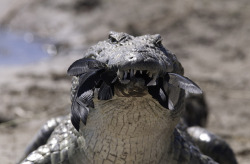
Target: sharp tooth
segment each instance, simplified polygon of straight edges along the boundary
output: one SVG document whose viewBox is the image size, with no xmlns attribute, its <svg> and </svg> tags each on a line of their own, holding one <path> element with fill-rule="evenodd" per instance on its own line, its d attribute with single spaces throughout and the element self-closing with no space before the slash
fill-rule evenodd
<svg viewBox="0 0 250 164">
<path fill-rule="evenodd" d="M 132 68 L 130 71 L 130 77 L 133 77 L 134 75 L 134 70 Z"/>
<path fill-rule="evenodd" d="M 153 73 L 149 72 L 149 77 L 152 78 L 153 77 Z"/>
<path fill-rule="evenodd" d="M 158 77 L 158 74 L 154 74 L 153 79 L 146 85 L 149 86 L 154 86 L 158 83 L 156 81 Z"/>
<path fill-rule="evenodd" d="M 135 69 L 133 74 L 135 75 L 136 74 L 136 70 Z"/>
<path fill-rule="evenodd" d="M 141 75 L 142 74 L 142 70 L 140 70 Z"/>
<path fill-rule="evenodd" d="M 122 80 L 124 73 L 123 71 L 119 71 L 119 79 L 121 79 Z"/>
<path fill-rule="evenodd" d="M 127 76 L 128 72 L 126 70 L 125 72 L 124 79 L 127 79 Z"/>
</svg>

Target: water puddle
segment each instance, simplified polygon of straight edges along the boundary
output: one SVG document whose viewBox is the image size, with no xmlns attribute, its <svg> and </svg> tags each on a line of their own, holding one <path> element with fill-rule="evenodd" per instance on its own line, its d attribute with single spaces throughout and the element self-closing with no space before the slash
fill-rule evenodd
<svg viewBox="0 0 250 164">
<path fill-rule="evenodd" d="M 47 43 L 43 40 L 34 36 L 32 33 L 23 33 L 23 34 L 11 32 L 6 30 L 0 29 L 0 66 L 18 66 L 30 64 L 33 64 L 37 62 L 48 58 L 57 54 L 57 52 L 56 48 L 53 44 Z"/>
</svg>

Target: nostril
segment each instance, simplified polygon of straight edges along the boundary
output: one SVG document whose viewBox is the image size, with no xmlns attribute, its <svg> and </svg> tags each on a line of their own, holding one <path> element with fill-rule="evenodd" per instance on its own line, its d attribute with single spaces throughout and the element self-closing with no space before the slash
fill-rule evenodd
<svg viewBox="0 0 250 164">
<path fill-rule="evenodd" d="M 137 58 L 135 54 L 132 53 L 130 54 L 125 58 L 129 61 L 133 61 L 137 60 Z"/>
<path fill-rule="evenodd" d="M 127 58 L 129 61 L 135 61 L 137 58 L 135 56 L 131 56 Z"/>
</svg>

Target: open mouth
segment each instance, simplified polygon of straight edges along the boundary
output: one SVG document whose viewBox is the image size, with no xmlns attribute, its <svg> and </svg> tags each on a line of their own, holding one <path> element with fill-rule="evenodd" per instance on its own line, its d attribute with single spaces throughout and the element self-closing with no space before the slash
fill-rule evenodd
<svg viewBox="0 0 250 164">
<path fill-rule="evenodd" d="M 81 120 L 85 125 L 90 108 L 94 108 L 94 104 L 93 100 L 94 94 L 94 90 L 97 90 L 98 98 L 100 100 L 107 100 L 111 99 L 114 95 L 114 87 L 120 88 L 122 94 L 128 97 L 134 95 L 138 96 L 138 93 L 142 93 L 146 89 L 153 98 L 158 101 L 160 105 L 169 110 L 174 110 L 175 108 L 168 94 L 173 88 L 180 88 L 180 89 L 190 93 L 201 94 L 202 92 L 200 88 L 196 84 L 186 77 L 175 73 L 168 72 L 159 74 L 155 71 L 133 69 L 133 68 L 125 70 L 114 68 L 109 68 L 106 64 L 94 59 L 83 58 L 74 62 L 69 68 L 67 73 L 71 76 L 77 76 L 79 80 L 79 84 L 76 89 L 76 92 L 72 100 L 71 114 L 71 119 L 72 123 L 77 130 L 79 130 L 79 124 Z"/>
<path fill-rule="evenodd" d="M 128 84 L 130 82 L 135 80 L 136 79 L 141 79 L 145 80 L 145 86 L 149 86 L 156 85 L 157 81 L 157 79 L 159 76 L 159 74 L 157 73 L 151 73 L 153 72 L 146 70 L 142 70 L 131 69 L 124 71 L 122 70 L 118 70 L 117 72 L 117 76 L 120 82 L 120 83 L 124 84 Z"/>
</svg>

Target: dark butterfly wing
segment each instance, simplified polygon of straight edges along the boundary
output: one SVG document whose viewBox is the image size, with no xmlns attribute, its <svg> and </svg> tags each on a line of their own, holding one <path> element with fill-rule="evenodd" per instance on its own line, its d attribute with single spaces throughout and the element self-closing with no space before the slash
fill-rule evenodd
<svg viewBox="0 0 250 164">
<path fill-rule="evenodd" d="M 94 107 L 93 98 L 93 90 L 89 90 L 85 92 L 79 97 L 75 97 L 75 98 L 72 104 L 71 113 L 71 121 L 74 127 L 79 131 L 79 128 L 80 120 L 86 125 L 87 118 L 89 111 L 89 107 Z"/>
<path fill-rule="evenodd" d="M 68 75 L 73 76 L 78 76 L 82 74 L 87 72 L 92 69 L 99 69 L 106 68 L 106 65 L 103 63 L 97 60 L 89 58 L 84 58 L 77 60 L 72 64 L 71 65 L 68 69 L 67 71 Z"/>
<path fill-rule="evenodd" d="M 80 123 L 80 119 L 81 119 L 80 115 L 80 111 L 85 109 L 81 109 L 80 105 L 75 101 L 72 102 L 71 111 L 71 122 L 73 126 L 74 126 L 77 131 L 79 131 Z"/>
<path fill-rule="evenodd" d="M 106 71 L 101 74 L 101 78 L 106 84 L 110 85 L 116 81 L 117 79 L 117 73 L 113 71 Z"/>
<path fill-rule="evenodd" d="M 169 83 L 174 86 L 177 87 L 184 89 L 187 92 L 197 94 L 202 94 L 202 91 L 197 84 L 196 84 L 188 78 L 175 73 L 168 73 L 169 77 Z"/>
<path fill-rule="evenodd" d="M 87 117 L 89 112 L 89 108 L 86 106 L 81 105 L 77 102 L 75 102 L 72 104 L 73 106 L 71 110 L 71 121 L 76 130 L 79 131 L 80 125 L 80 121 L 82 121 L 84 125 L 85 124 L 86 126 Z"/>
<path fill-rule="evenodd" d="M 77 91 L 77 97 L 78 97 L 83 93 L 86 91 L 87 91 L 94 88 L 99 82 L 101 79 L 100 77 L 101 73 L 105 70 L 103 69 L 92 69 L 92 70 L 86 73 L 82 74 L 79 78 L 79 87 Z"/>
<path fill-rule="evenodd" d="M 163 83 L 163 87 L 164 91 L 168 94 L 168 109 L 173 110 L 174 110 L 174 104 L 172 100 L 173 99 L 177 99 L 179 96 L 179 87 L 174 86 L 171 84 L 167 82 L 170 82 L 164 79 Z"/>
<path fill-rule="evenodd" d="M 101 100 L 108 100 L 112 98 L 114 94 L 114 89 L 113 85 L 109 86 L 111 85 L 108 85 L 104 82 L 103 82 L 99 90 L 98 95 L 98 99 Z"/>
<path fill-rule="evenodd" d="M 82 74 L 79 78 L 79 87 L 77 88 L 77 92 L 72 102 L 71 111 L 71 121 L 74 127 L 79 131 L 79 129 L 80 121 L 81 121 L 85 124 L 86 124 L 87 118 L 89 111 L 89 107 L 94 107 L 93 98 L 93 89 L 100 79 L 100 75 L 103 70 L 101 69 L 94 70 L 94 69 L 86 73 Z"/>
<path fill-rule="evenodd" d="M 85 92 L 80 96 L 81 97 L 76 98 L 76 100 L 81 106 L 85 106 L 89 107 L 94 108 L 93 96 L 94 94 L 93 90 L 89 90 Z"/>
</svg>

